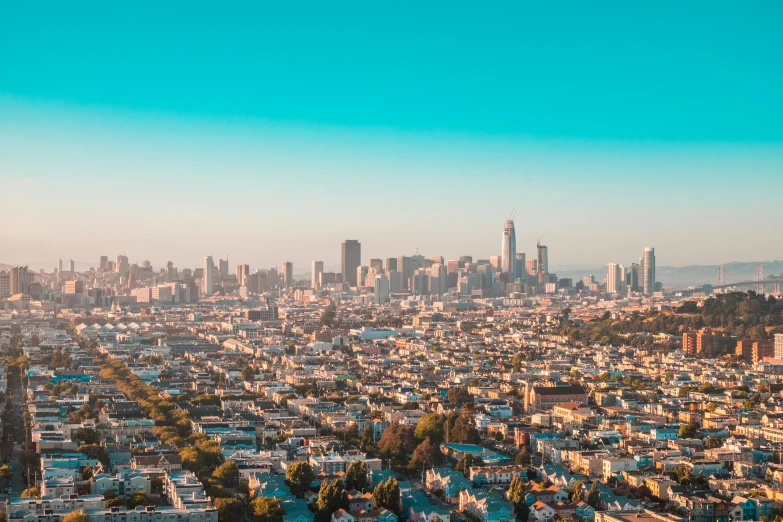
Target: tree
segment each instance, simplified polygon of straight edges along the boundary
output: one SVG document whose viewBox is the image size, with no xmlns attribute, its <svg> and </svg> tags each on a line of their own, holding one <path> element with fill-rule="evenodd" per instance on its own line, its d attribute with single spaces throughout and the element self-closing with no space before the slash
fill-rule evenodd
<svg viewBox="0 0 783 522">
<path fill-rule="evenodd" d="M 391 477 L 385 481 L 380 482 L 376 487 L 372 494 L 373 506 L 376 510 L 384 508 L 399 515 L 400 511 L 400 491 L 398 482 L 395 478 Z"/>
<path fill-rule="evenodd" d="M 305 491 L 309 489 L 314 479 L 314 475 L 312 467 L 307 462 L 299 462 L 292 465 L 287 469 L 286 476 L 286 483 L 289 487 L 294 495 L 301 498 Z"/>
<path fill-rule="evenodd" d="M 588 493 L 587 502 L 591 507 L 596 508 L 600 499 L 600 494 L 598 489 L 597 482 L 594 482 L 591 487 Z"/>
<path fill-rule="evenodd" d="M 133 495 L 128 502 L 127 505 L 129 508 L 133 509 L 138 506 L 147 506 L 152 504 L 148 496 L 144 492 L 140 492 Z"/>
<path fill-rule="evenodd" d="M 242 377 L 243 381 L 250 381 L 252 382 L 255 378 L 255 374 L 251 366 L 245 366 L 242 371 Z"/>
<path fill-rule="evenodd" d="M 0 467 L 0 479 L 6 480 L 6 481 L 11 479 L 13 475 L 13 474 L 8 465 L 3 465 L 1 466 Z"/>
<path fill-rule="evenodd" d="M 343 487 L 342 483 L 338 478 L 331 481 L 327 480 L 322 484 L 319 490 L 319 494 L 315 504 L 316 512 L 316 518 L 318 522 L 328 522 L 332 514 L 339 509 L 349 510 L 349 501 L 347 493 Z"/>
<path fill-rule="evenodd" d="M 186 469 L 194 473 L 200 473 L 204 466 L 203 458 L 198 450 L 193 447 L 187 447 L 178 451 L 182 461 L 182 466 Z"/>
<path fill-rule="evenodd" d="M 107 500 L 105 504 L 106 508 L 117 507 L 123 508 L 127 507 L 126 503 L 124 499 L 117 497 L 115 497 L 108 500 Z"/>
<path fill-rule="evenodd" d="M 529 510 L 526 511 L 527 505 L 525 498 L 526 493 L 524 480 L 516 474 L 513 478 L 507 491 L 507 498 L 513 505 L 518 520 L 526 520 L 529 515 Z"/>
<path fill-rule="evenodd" d="M 84 444 L 97 444 L 101 442 L 101 437 L 99 433 L 95 430 L 91 428 L 78 428 L 74 433 L 75 439 L 82 442 Z"/>
<path fill-rule="evenodd" d="M 459 459 L 454 468 L 457 471 L 462 471 L 463 474 L 467 473 L 474 462 L 474 458 L 473 455 L 466 453 Z"/>
<path fill-rule="evenodd" d="M 473 404 L 473 398 L 468 391 L 467 386 L 457 386 L 450 388 L 447 392 L 447 399 L 450 403 L 461 406 L 467 403 L 471 405 Z"/>
<path fill-rule="evenodd" d="M 28 488 L 23 491 L 22 492 L 21 496 L 24 498 L 40 498 L 40 490 L 36 487 L 31 487 L 33 488 Z"/>
<path fill-rule="evenodd" d="M 218 522 L 228 522 L 242 519 L 244 515 L 244 508 L 240 500 L 232 497 L 228 498 L 221 498 L 213 499 L 213 503 L 218 512 Z"/>
<path fill-rule="evenodd" d="M 679 439 L 686 439 L 695 438 L 698 428 L 695 424 L 685 424 L 680 426 L 679 431 Z"/>
<path fill-rule="evenodd" d="M 463 408 L 459 416 L 455 421 L 453 429 L 450 432 L 450 442 L 470 444 L 481 444 L 481 438 L 475 426 L 472 409 L 467 408 Z"/>
<path fill-rule="evenodd" d="M 256 497 L 250 502 L 251 512 L 256 522 L 282 522 L 283 516 L 285 513 L 279 500 L 277 499 L 262 497 Z"/>
<path fill-rule="evenodd" d="M 572 502 L 578 502 L 583 500 L 583 496 L 585 487 L 585 481 L 579 480 L 574 484 L 573 489 L 572 497 L 571 498 Z"/>
<path fill-rule="evenodd" d="M 217 467 L 212 474 L 212 477 L 220 481 L 225 488 L 235 488 L 239 485 L 240 475 L 236 462 L 229 460 Z"/>
<path fill-rule="evenodd" d="M 403 426 L 395 424 L 385 430 L 381 438 L 378 443 L 378 447 L 384 457 L 390 459 L 394 459 L 398 461 L 405 461 L 408 452 L 412 452 L 414 448 L 414 428 L 410 426 Z"/>
<path fill-rule="evenodd" d="M 374 443 L 374 435 L 373 426 L 369 423 L 362 432 L 360 442 L 360 449 L 366 452 L 371 444 Z"/>
<path fill-rule="evenodd" d="M 356 460 L 349 465 L 345 476 L 346 489 L 351 490 L 355 489 L 359 491 L 364 491 L 368 484 L 367 476 L 368 472 L 366 465 L 364 461 Z"/>
<path fill-rule="evenodd" d="M 408 465 L 408 469 L 412 471 L 425 467 L 439 464 L 441 461 L 443 456 L 438 446 L 433 444 L 429 437 L 416 447 L 412 455 L 412 457 Z"/>
<path fill-rule="evenodd" d="M 529 465 L 531 460 L 530 454 L 527 446 L 523 446 L 520 451 L 515 458 L 515 463 L 519 465 Z"/>
<path fill-rule="evenodd" d="M 443 442 L 444 436 L 444 417 L 436 413 L 430 413 L 422 418 L 416 426 L 414 434 L 415 439 L 420 442 L 428 438 L 431 440 L 434 445 L 438 446 Z"/>
<path fill-rule="evenodd" d="M 64 516 L 61 520 L 61 522 L 89 522 L 89 516 L 82 510 L 76 510 L 78 511 L 73 511 Z"/>
</svg>

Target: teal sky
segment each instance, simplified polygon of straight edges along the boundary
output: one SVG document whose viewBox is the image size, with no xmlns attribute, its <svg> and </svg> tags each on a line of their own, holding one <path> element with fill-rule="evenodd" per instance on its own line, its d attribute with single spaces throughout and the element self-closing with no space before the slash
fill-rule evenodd
<svg viewBox="0 0 783 522">
<path fill-rule="evenodd" d="M 783 167 L 783 5 L 779 2 L 436 2 L 354 3 L 48 2 L 7 4 L 0 18 L 0 173 L 5 197 L 0 208 L 0 263 L 51 263 L 60 257 L 96 264 L 98 256 L 126 252 L 132 260 L 195 266 L 206 254 L 250 263 L 253 269 L 291 259 L 300 273 L 312 258 L 337 264 L 341 239 L 360 238 L 364 258 L 412 254 L 486 257 L 499 252 L 503 221 L 515 207 L 518 249 L 531 253 L 539 236 L 549 245 L 552 265 L 592 265 L 636 260 L 644 246 L 655 246 L 659 264 L 676 265 L 781 259 Z"/>
</svg>

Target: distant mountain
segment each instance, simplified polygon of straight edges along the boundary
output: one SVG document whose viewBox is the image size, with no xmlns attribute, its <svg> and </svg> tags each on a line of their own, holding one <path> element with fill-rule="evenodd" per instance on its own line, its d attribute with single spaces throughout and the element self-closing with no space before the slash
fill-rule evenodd
<svg viewBox="0 0 783 522">
<path fill-rule="evenodd" d="M 690 265 L 692 266 L 676 267 L 660 266 L 656 267 L 656 279 L 663 283 L 665 287 L 691 286 L 709 284 L 717 284 L 719 265 Z M 760 262 L 733 262 L 722 265 L 725 270 L 725 280 L 727 284 L 734 282 L 755 281 L 757 277 L 757 268 Z M 599 283 L 606 277 L 606 266 L 594 268 L 582 268 L 566 267 L 562 270 L 557 270 L 558 267 L 552 267 L 551 271 L 557 274 L 558 278 L 571 278 L 575 281 L 586 275 L 593 275 Z M 783 274 L 783 261 L 762 262 L 766 276 Z"/>
</svg>

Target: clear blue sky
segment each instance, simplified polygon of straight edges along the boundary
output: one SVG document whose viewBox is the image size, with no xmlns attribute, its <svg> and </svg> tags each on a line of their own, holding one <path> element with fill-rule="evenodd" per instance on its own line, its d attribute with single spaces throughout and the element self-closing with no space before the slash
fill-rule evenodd
<svg viewBox="0 0 783 522">
<path fill-rule="evenodd" d="M 393 2 L 256 2 L 12 3 L 0 15 L 0 173 L 5 189 L 0 231 L 0 262 L 49 262 L 60 257 L 95 263 L 98 255 L 125 251 L 132 259 L 192 266 L 207 254 L 249 262 L 253 268 L 293 260 L 299 273 L 312 258 L 337 263 L 340 239 L 360 238 L 364 258 L 405 254 L 490 256 L 499 252 L 503 220 L 515 206 L 519 250 L 531 252 L 539 235 L 549 245 L 551 264 L 585 265 L 633 261 L 645 246 L 656 246 L 659 263 L 672 265 L 783 258 L 780 235 L 783 176 L 783 5 L 779 2 L 617 2 Z"/>
</svg>

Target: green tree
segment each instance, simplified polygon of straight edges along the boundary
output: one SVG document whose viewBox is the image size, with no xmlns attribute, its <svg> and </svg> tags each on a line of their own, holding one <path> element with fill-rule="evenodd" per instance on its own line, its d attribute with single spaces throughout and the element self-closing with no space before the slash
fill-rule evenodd
<svg viewBox="0 0 783 522">
<path fill-rule="evenodd" d="M 585 483 L 583 480 L 579 480 L 574 484 L 573 489 L 572 497 L 571 498 L 572 502 L 578 502 L 583 500 L 583 496 L 585 488 Z"/>
<path fill-rule="evenodd" d="M 345 480 L 347 490 L 351 490 L 355 489 L 359 491 L 364 491 L 368 484 L 368 471 L 364 461 L 354 460 L 347 468 Z"/>
<path fill-rule="evenodd" d="M 600 494 L 598 489 L 597 482 L 594 482 L 591 487 L 588 493 L 587 502 L 591 507 L 596 508 L 600 499 Z"/>
<path fill-rule="evenodd" d="M 144 492 L 140 492 L 133 495 L 128 501 L 127 506 L 132 509 L 138 506 L 147 506 L 152 504 L 148 496 Z"/>
<path fill-rule="evenodd" d="M 327 480 L 320 486 L 318 498 L 315 504 L 316 512 L 316 518 L 318 522 L 328 522 L 331 516 L 336 510 L 340 509 L 349 510 L 349 501 L 347 493 L 343 487 L 342 483 L 338 478 L 331 481 Z"/>
<path fill-rule="evenodd" d="M 690 423 L 686 424 L 680 426 L 679 431 L 679 439 L 688 439 L 695 438 L 698 428 L 695 424 Z"/>
<path fill-rule="evenodd" d="M 1 466 L 0 467 L 0 479 L 6 480 L 6 481 L 11 479 L 13 475 L 13 474 L 8 465 L 3 465 Z"/>
<path fill-rule="evenodd" d="M 212 477 L 220 481 L 223 486 L 227 488 L 235 488 L 238 486 L 240 479 L 240 474 L 236 462 L 229 460 L 217 467 L 212 474 Z"/>
<path fill-rule="evenodd" d="M 467 404 L 473 405 L 473 397 L 468 391 L 467 386 L 458 386 L 450 388 L 447 392 L 447 400 L 451 403 L 460 406 Z"/>
<path fill-rule="evenodd" d="M 523 446 L 520 451 L 515 458 L 515 463 L 519 465 L 529 465 L 531 461 L 529 450 L 527 446 Z"/>
<path fill-rule="evenodd" d="M 286 474 L 286 482 L 293 494 L 300 498 L 311 486 L 311 485 L 314 480 L 314 475 L 312 467 L 307 462 L 299 462 L 288 467 Z"/>
<path fill-rule="evenodd" d="M 245 366 L 242 371 L 242 377 L 243 381 L 247 381 L 252 382 L 255 378 L 255 374 L 252 367 L 249 366 Z"/>
<path fill-rule="evenodd" d="M 514 505 L 514 509 L 518 520 L 526 520 L 529 515 L 529 511 L 525 499 L 526 492 L 524 480 L 520 477 L 515 475 L 512 480 L 507 491 L 507 499 Z"/>
<path fill-rule="evenodd" d="M 232 497 L 220 498 L 213 499 L 213 503 L 218 512 L 218 522 L 227 522 L 241 520 L 244 516 L 244 508 L 240 500 Z"/>
<path fill-rule="evenodd" d="M 380 482 L 373 492 L 372 500 L 374 509 L 379 509 L 384 508 L 399 515 L 400 511 L 400 491 L 398 482 L 395 478 L 391 477 L 385 481 Z"/>
<path fill-rule="evenodd" d="M 250 504 L 251 512 L 256 522 L 282 522 L 283 516 L 285 513 L 279 500 L 277 499 L 262 497 L 255 497 Z"/>
<path fill-rule="evenodd" d="M 414 434 L 416 440 L 420 442 L 428 438 L 432 441 L 432 443 L 438 446 L 443 442 L 444 436 L 444 416 L 434 413 L 430 413 L 422 418 L 416 426 Z"/>
<path fill-rule="evenodd" d="M 73 511 L 64 516 L 61 520 L 61 522 L 89 522 L 89 516 L 82 510 L 76 510 L 78 511 Z"/>
<path fill-rule="evenodd" d="M 127 505 L 124 499 L 118 497 L 114 497 L 106 501 L 105 505 L 107 508 L 116 507 L 124 508 L 128 506 Z"/>
<path fill-rule="evenodd" d="M 33 488 L 28 488 L 22 491 L 21 496 L 24 498 L 40 498 L 40 490 L 36 487 L 31 487 Z"/>
<path fill-rule="evenodd" d="M 415 448 L 407 468 L 412 471 L 436 465 L 440 463 L 443 456 L 438 446 L 434 445 L 431 440 L 427 438 Z"/>
</svg>

